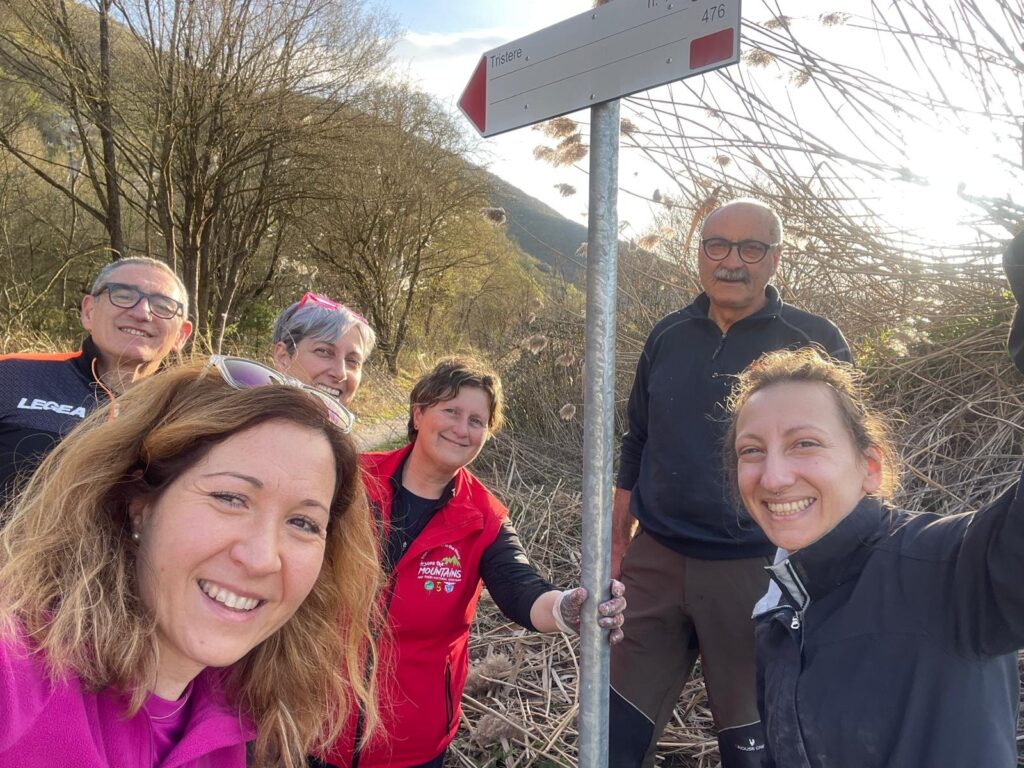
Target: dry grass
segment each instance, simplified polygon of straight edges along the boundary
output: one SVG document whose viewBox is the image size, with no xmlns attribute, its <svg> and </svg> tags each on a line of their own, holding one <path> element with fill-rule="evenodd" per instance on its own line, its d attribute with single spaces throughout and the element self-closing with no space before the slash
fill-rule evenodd
<svg viewBox="0 0 1024 768">
<path fill-rule="evenodd" d="M 862 348 L 862 364 L 879 405 L 897 416 L 899 441 L 908 465 L 897 504 L 907 509 L 953 513 L 975 508 L 995 497 L 1019 476 L 1024 445 L 1024 378 L 1008 363 L 1005 345 L 1005 301 L 993 292 L 990 321 L 932 330 L 934 339 L 907 350 L 889 345 Z M 463 726 L 448 759 L 449 766 L 575 766 L 578 651 L 575 639 L 532 635 L 509 623 L 484 595 L 470 643 L 474 665 L 464 702 Z M 579 490 L 580 421 L 564 422 L 550 414 L 571 385 L 540 357 L 525 357 L 511 379 L 512 411 L 520 415 L 515 436 L 504 434 L 478 459 L 477 471 L 510 507 L 512 517 L 535 564 L 556 583 L 569 584 L 578 579 L 582 503 Z M 692 768 L 713 768 L 719 764 L 712 720 L 698 669 L 685 689 L 660 745 L 659 765 Z M 515 403 L 517 395 L 526 395 L 527 402 Z M 1017 741 L 1024 744 L 1024 728 Z"/>
</svg>

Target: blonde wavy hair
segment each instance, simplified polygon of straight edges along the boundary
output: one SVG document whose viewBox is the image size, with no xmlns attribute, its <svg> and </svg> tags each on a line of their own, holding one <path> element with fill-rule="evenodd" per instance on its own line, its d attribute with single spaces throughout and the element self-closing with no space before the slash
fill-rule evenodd
<svg viewBox="0 0 1024 768">
<path fill-rule="evenodd" d="M 194 365 L 165 371 L 133 387 L 116 401 L 117 418 L 108 418 L 109 405 L 93 413 L 46 458 L 10 511 L 11 517 L 0 536 L 0 627 L 8 634 L 22 631 L 44 656 L 51 676 L 74 673 L 89 690 L 115 689 L 128 697 L 128 717 L 139 711 L 157 674 L 154 613 L 143 605 L 136 581 L 136 547 L 132 541 L 127 507 L 133 499 L 158 497 L 173 480 L 201 460 L 215 444 L 270 419 L 283 419 L 324 433 L 334 453 L 337 477 L 322 568 L 310 594 L 285 625 L 223 673 L 223 692 L 229 704 L 256 724 L 255 765 L 302 766 L 308 753 L 322 751 L 336 740 L 356 708 L 361 711 L 367 737 L 377 725 L 376 689 L 370 669 L 376 657 L 372 631 L 381 621 L 374 599 L 382 582 L 373 527 L 353 442 L 331 424 L 321 403 L 294 387 L 268 386 L 239 391 L 228 386 L 215 370 Z"/>
</svg>

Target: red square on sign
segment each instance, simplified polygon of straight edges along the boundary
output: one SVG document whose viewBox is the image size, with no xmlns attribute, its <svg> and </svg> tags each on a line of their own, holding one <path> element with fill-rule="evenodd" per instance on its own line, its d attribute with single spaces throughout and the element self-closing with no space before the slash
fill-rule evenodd
<svg viewBox="0 0 1024 768">
<path fill-rule="evenodd" d="M 734 30 L 730 28 L 690 41 L 690 58 L 689 65 L 691 69 L 698 69 L 732 57 L 734 45 Z"/>
</svg>

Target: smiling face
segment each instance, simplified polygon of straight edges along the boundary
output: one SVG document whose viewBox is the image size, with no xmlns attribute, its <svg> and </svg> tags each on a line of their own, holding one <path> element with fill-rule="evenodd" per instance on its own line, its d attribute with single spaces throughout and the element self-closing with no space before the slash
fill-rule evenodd
<svg viewBox="0 0 1024 768">
<path fill-rule="evenodd" d="M 831 390 L 822 382 L 789 382 L 771 385 L 752 394 L 739 412 L 736 423 L 737 484 L 745 507 L 772 543 L 792 553 L 816 541 L 837 525 L 863 497 L 879 489 L 881 475 L 878 454 L 872 448 L 862 454 L 856 447 Z"/>
<path fill-rule="evenodd" d="M 155 613 L 159 661 L 156 693 L 174 698 L 205 667 L 226 667 L 238 661 L 288 621 L 312 589 L 323 565 L 329 511 L 335 488 L 335 461 L 329 442 L 321 432 L 286 421 L 274 420 L 236 434 L 213 447 L 202 460 L 174 480 L 155 501 L 131 503 L 132 528 L 140 535 L 137 569 L 142 602 Z"/>
<path fill-rule="evenodd" d="M 106 291 L 97 295 L 87 295 L 83 300 L 81 310 L 81 324 L 91 335 L 99 352 L 101 369 L 128 368 L 150 364 L 154 368 L 172 352 L 180 349 L 191 333 L 192 325 L 181 316 L 165 319 L 153 316 L 148 300 L 142 300 L 131 309 L 113 306 Z M 144 293 L 161 294 L 180 301 L 184 301 L 173 278 L 162 269 L 145 265 L 129 264 L 112 271 L 107 282 L 133 286 Z"/>
<path fill-rule="evenodd" d="M 454 476 L 456 471 L 472 462 L 480 452 L 489 434 L 488 423 L 490 416 L 490 397 L 485 391 L 477 387 L 463 386 L 454 398 L 426 407 L 414 406 L 412 414 L 416 437 L 413 450 L 417 457 L 437 475 Z"/>
<path fill-rule="evenodd" d="M 323 391 L 347 406 L 352 401 L 360 385 L 364 362 L 366 357 L 364 341 L 357 325 L 353 324 L 348 330 L 332 341 L 306 337 L 296 344 L 294 353 L 290 355 L 285 342 L 278 342 L 274 349 L 275 368 Z"/>
<path fill-rule="evenodd" d="M 725 260 L 715 261 L 708 258 L 702 248 L 698 248 L 698 268 L 701 284 L 711 303 L 710 316 L 725 330 L 733 323 L 759 310 L 765 303 L 765 287 L 777 268 L 781 249 L 777 246 L 770 249 L 762 260 L 754 264 L 745 263 L 740 259 L 737 248 L 733 248 Z M 724 238 L 732 242 L 751 240 L 772 244 L 771 220 L 766 211 L 757 206 L 741 202 L 727 205 L 715 211 L 707 218 L 702 231 L 702 239 Z"/>
</svg>

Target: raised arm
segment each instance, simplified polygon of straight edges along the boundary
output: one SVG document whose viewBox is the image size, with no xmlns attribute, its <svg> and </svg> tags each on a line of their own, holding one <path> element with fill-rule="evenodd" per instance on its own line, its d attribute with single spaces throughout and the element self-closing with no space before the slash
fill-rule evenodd
<svg viewBox="0 0 1024 768">
<path fill-rule="evenodd" d="M 1019 370 L 1024 372 L 1024 309 L 1024 244 L 1024 232 L 1021 232 L 1009 243 L 1004 253 L 1003 266 L 1012 292 L 1017 302 L 1017 307 L 1014 314 L 1009 335 L 1008 346 L 1011 359 Z"/>
</svg>

